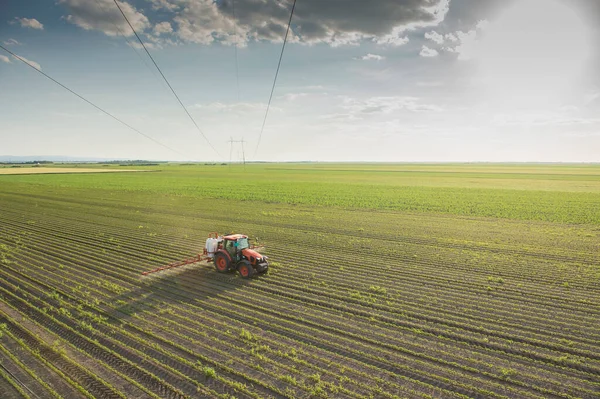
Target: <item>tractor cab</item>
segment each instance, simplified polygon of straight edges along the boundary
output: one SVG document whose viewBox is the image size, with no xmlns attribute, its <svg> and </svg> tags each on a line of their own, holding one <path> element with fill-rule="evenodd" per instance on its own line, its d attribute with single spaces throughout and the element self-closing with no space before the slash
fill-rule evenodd
<svg viewBox="0 0 600 399">
<path fill-rule="evenodd" d="M 238 234 L 223 236 L 223 247 L 225 251 L 229 254 L 231 258 L 236 260 L 240 260 L 241 252 L 246 249 L 250 248 L 248 237 L 244 235 Z"/>
</svg>

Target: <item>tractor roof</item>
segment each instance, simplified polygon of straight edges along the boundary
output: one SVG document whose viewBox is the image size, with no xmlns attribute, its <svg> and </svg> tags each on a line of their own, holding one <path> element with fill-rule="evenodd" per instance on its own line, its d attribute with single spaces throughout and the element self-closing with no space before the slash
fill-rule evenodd
<svg viewBox="0 0 600 399">
<path fill-rule="evenodd" d="M 241 234 L 232 234 L 222 237 L 226 240 L 236 241 L 237 240 L 241 238 L 249 238 L 245 235 Z"/>
</svg>

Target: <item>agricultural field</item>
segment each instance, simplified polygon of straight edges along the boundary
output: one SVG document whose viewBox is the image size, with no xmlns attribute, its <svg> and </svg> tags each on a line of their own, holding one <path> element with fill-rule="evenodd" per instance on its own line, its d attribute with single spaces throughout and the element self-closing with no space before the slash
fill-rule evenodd
<svg viewBox="0 0 600 399">
<path fill-rule="evenodd" d="M 0 175 L 0 397 L 4 398 L 600 398 L 600 165 L 470 164 L 324 164 L 168 165 L 126 168 L 150 173 Z M 190 265 L 146 276 L 140 273 L 201 252 L 208 232 L 243 233 L 263 244 L 271 265 L 268 273 L 248 281 L 235 274 L 218 274 L 211 264 Z"/>
<path fill-rule="evenodd" d="M 137 170 L 115 169 L 87 168 L 60 167 L 45 167 L 41 168 L 29 167 L 17 167 L 14 166 L 10 167 L 0 167 L 0 175 L 25 174 L 53 174 L 76 173 L 96 173 L 119 172 L 132 172 Z"/>
</svg>

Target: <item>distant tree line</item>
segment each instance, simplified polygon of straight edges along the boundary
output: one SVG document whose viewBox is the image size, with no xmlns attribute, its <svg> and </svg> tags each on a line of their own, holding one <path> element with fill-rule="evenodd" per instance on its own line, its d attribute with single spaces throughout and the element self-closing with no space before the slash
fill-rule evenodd
<svg viewBox="0 0 600 399">
<path fill-rule="evenodd" d="M 54 164 L 54 162 L 50 161 L 38 160 L 40 161 L 33 161 L 13 162 L 0 162 L 0 164 L 5 165 L 11 165 L 15 164 L 26 165 L 47 164 Z"/>
</svg>

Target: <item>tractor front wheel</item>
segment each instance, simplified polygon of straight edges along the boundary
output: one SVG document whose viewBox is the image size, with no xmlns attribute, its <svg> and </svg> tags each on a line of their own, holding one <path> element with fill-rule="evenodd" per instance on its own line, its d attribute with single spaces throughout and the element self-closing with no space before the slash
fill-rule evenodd
<svg viewBox="0 0 600 399">
<path fill-rule="evenodd" d="M 244 260 L 240 262 L 239 261 L 237 268 L 239 273 L 242 278 L 251 278 L 254 274 L 254 270 L 250 262 Z"/>
<path fill-rule="evenodd" d="M 221 273 L 225 273 L 229 271 L 229 259 L 222 253 L 216 253 L 214 257 L 214 264 L 217 271 Z"/>
</svg>

